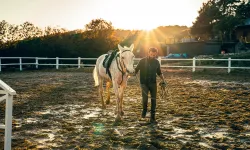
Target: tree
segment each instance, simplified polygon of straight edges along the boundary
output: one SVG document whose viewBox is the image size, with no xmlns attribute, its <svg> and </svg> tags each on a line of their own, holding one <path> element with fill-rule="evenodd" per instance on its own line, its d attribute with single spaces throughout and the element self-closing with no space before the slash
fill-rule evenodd
<svg viewBox="0 0 250 150">
<path fill-rule="evenodd" d="M 3 19 L 0 23 L 0 41 L 3 43 L 7 42 L 8 39 L 7 38 L 8 33 L 9 23 L 4 20 Z"/>
<path fill-rule="evenodd" d="M 21 26 L 20 24 L 20 30 L 22 38 L 23 39 L 30 39 L 28 38 L 38 37 L 42 36 L 43 32 L 40 28 L 34 26 L 32 23 L 28 22 L 24 22 Z"/>
<path fill-rule="evenodd" d="M 91 38 L 103 38 L 112 36 L 112 35 L 114 31 L 114 29 L 111 22 L 110 23 L 102 19 L 95 19 L 90 22 L 90 23 L 85 25 L 85 30 L 87 34 L 88 32 L 88 37 Z"/>
<path fill-rule="evenodd" d="M 88 42 L 88 47 L 92 48 L 97 51 L 107 51 L 114 48 L 117 48 L 118 42 L 119 42 L 117 38 L 114 35 L 114 29 L 111 22 L 108 22 L 102 19 L 95 19 L 90 22 L 90 23 L 85 25 L 85 31 L 83 35 L 84 40 L 85 38 L 86 45 Z"/>
<path fill-rule="evenodd" d="M 212 33 L 213 25 L 214 23 L 218 22 L 219 18 L 220 18 L 220 14 L 219 9 L 215 2 L 215 0 L 210 0 L 206 3 L 203 3 L 203 5 L 199 11 L 198 10 L 199 15 L 196 19 L 196 20 L 197 21 L 193 22 L 193 26 L 191 28 L 191 34 L 194 35 L 198 36 L 205 40 L 213 36 L 213 31 Z"/>
<path fill-rule="evenodd" d="M 64 28 L 60 28 L 59 26 L 55 27 L 47 26 L 46 28 L 45 26 L 44 34 L 45 36 L 55 34 L 59 34 L 63 33 L 68 32 L 68 30 Z"/>
<path fill-rule="evenodd" d="M 236 11 L 236 17 L 243 23 L 245 19 L 250 18 L 250 1 L 242 1 L 240 5 L 238 7 Z"/>
<path fill-rule="evenodd" d="M 230 41 L 233 40 L 232 36 L 236 25 L 242 24 L 241 23 L 241 21 L 237 15 L 236 17 L 236 12 L 240 3 L 240 0 L 217 0 L 216 6 L 217 4 L 217 6 L 220 10 L 221 15 L 220 16 L 219 21 L 216 22 L 213 27 L 213 31 L 219 35 L 220 39 L 223 43 L 224 40 Z"/>
<path fill-rule="evenodd" d="M 220 9 L 220 11 L 221 11 L 223 15 L 235 15 L 235 9 L 236 11 L 238 4 L 242 1 L 240 0 L 216 0 L 217 4 L 217 5 Z"/>
<path fill-rule="evenodd" d="M 238 25 L 242 23 L 242 19 L 240 19 L 242 15 L 246 9 L 245 4 L 244 6 L 240 5 L 240 2 L 246 4 L 240 0 L 210 0 L 206 3 L 204 3 L 199 12 L 199 16 L 197 17 L 195 22 L 193 22 L 193 26 L 191 28 L 191 33 L 194 35 L 200 36 L 200 37 L 204 36 L 207 37 L 203 39 L 214 38 L 215 36 L 219 36 L 221 41 L 226 40 L 232 40 L 232 36 L 234 28 Z M 241 12 L 237 9 L 241 6 Z"/>
</svg>

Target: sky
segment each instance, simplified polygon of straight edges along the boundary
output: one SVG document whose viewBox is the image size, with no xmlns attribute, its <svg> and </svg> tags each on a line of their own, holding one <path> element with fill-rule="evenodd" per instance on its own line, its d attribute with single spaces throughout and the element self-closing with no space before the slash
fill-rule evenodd
<svg viewBox="0 0 250 150">
<path fill-rule="evenodd" d="M 136 29 L 148 30 L 156 28 L 159 26 L 178 25 L 182 26 L 182 25 L 190 27 L 198 15 L 198 10 L 202 7 L 202 3 L 209 0 L 0 0 L 0 21 L 4 20 L 11 24 L 19 25 L 27 21 L 32 23 L 36 26 L 43 28 L 48 26 L 65 28 L 69 30 L 80 29 L 84 29 L 85 25 L 91 22 L 91 20 L 101 18 L 112 23 L 113 27 L 117 29 L 127 29 L 131 30 Z"/>
</svg>

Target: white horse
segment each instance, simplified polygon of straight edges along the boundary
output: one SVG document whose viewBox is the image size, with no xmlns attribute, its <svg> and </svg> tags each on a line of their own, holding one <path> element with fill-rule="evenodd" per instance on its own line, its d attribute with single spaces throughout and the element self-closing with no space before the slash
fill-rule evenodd
<svg viewBox="0 0 250 150">
<path fill-rule="evenodd" d="M 123 108 L 123 94 L 126 87 L 127 86 L 128 74 L 133 74 L 134 72 L 133 63 L 134 65 L 134 56 L 133 51 L 134 47 L 133 43 L 130 47 L 123 47 L 118 44 L 118 47 L 119 51 L 116 55 L 111 64 L 109 69 L 111 74 L 111 79 L 110 77 L 106 72 L 106 68 L 103 67 L 103 62 L 107 54 L 104 54 L 99 57 L 96 62 L 96 65 L 93 72 L 93 76 L 95 81 L 95 86 L 99 86 L 99 94 L 102 104 L 102 108 L 105 110 L 106 106 L 103 99 L 103 83 L 105 79 L 107 82 L 106 87 L 107 93 L 107 97 L 106 104 L 110 104 L 110 94 L 109 89 L 111 85 L 111 81 L 112 82 L 114 91 L 115 94 L 117 99 L 116 104 L 116 121 L 120 121 L 121 120 L 121 116 L 124 115 Z"/>
</svg>

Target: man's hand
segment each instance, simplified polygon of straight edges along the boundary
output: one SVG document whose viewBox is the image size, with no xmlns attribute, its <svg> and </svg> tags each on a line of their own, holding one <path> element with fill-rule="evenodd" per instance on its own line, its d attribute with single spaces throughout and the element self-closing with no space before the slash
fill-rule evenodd
<svg viewBox="0 0 250 150">
<path fill-rule="evenodd" d="M 133 74 L 129 74 L 129 76 L 136 76 L 136 73 L 131 73 Z"/>
<path fill-rule="evenodd" d="M 167 82 L 163 80 L 158 84 L 162 87 L 166 87 L 167 86 Z"/>
</svg>

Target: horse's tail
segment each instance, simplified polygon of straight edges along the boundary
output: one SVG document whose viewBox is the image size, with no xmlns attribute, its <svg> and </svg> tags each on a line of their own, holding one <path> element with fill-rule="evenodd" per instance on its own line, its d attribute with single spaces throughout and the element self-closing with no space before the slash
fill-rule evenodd
<svg viewBox="0 0 250 150">
<path fill-rule="evenodd" d="M 96 65 L 93 71 L 93 77 L 95 82 L 95 86 L 98 86 L 99 84 L 98 73 L 97 72 L 97 68 Z"/>
</svg>

